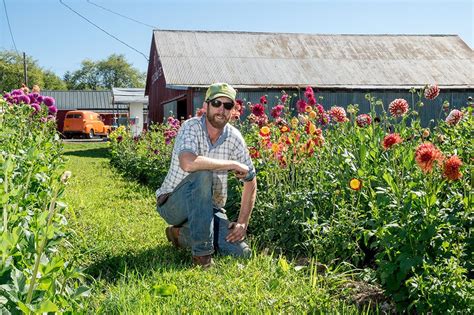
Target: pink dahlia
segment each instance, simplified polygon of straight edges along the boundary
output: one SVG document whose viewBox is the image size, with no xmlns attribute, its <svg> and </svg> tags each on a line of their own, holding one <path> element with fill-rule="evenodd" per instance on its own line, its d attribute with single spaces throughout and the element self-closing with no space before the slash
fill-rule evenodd
<svg viewBox="0 0 474 315">
<path fill-rule="evenodd" d="M 54 98 L 47 96 L 43 98 L 43 101 L 45 105 L 49 107 L 55 105 L 55 101 Z"/>
<path fill-rule="evenodd" d="M 308 87 L 307 86 L 304 94 L 307 99 L 311 98 L 310 97 L 314 98 L 314 93 L 313 89 L 309 86 Z"/>
<path fill-rule="evenodd" d="M 238 111 L 239 111 L 240 115 L 243 115 L 244 113 L 245 107 L 242 100 L 240 99 L 236 99 L 235 109 Z"/>
<path fill-rule="evenodd" d="M 252 108 L 252 112 L 255 116 L 260 117 L 264 115 L 265 113 L 265 108 L 262 104 L 258 103 L 259 104 L 254 104 Z"/>
<path fill-rule="evenodd" d="M 386 151 L 387 150 L 389 149 L 393 146 L 402 142 L 403 140 L 398 133 L 393 133 L 384 137 L 383 142 L 382 140 L 382 145 Z"/>
<path fill-rule="evenodd" d="M 371 124 L 372 120 L 370 115 L 366 114 L 361 114 L 356 117 L 356 122 L 359 127 L 365 127 Z"/>
<path fill-rule="evenodd" d="M 334 121 L 339 122 L 339 123 L 344 122 L 347 120 L 346 116 L 346 112 L 344 108 L 342 107 L 337 106 L 333 106 L 329 111 L 329 114 Z"/>
<path fill-rule="evenodd" d="M 273 118 L 277 118 L 280 117 L 283 111 L 284 107 L 283 105 L 279 104 L 272 108 L 271 113 L 271 114 Z"/>
<path fill-rule="evenodd" d="M 445 120 L 447 124 L 452 126 L 458 124 L 462 119 L 464 115 L 463 112 L 460 111 L 456 109 L 453 109 L 446 118 L 446 120 Z"/>
<path fill-rule="evenodd" d="M 289 96 L 288 97 L 288 93 L 287 95 L 286 93 L 282 95 L 281 98 L 281 102 L 284 103 L 286 102 Z"/>
<path fill-rule="evenodd" d="M 310 96 L 309 98 L 308 96 L 308 104 L 312 106 L 316 104 L 317 102 L 314 96 Z"/>
<path fill-rule="evenodd" d="M 51 105 L 53 106 L 48 107 L 48 113 L 52 115 L 55 115 L 56 114 L 58 110 L 56 106 L 55 105 Z"/>
<path fill-rule="evenodd" d="M 425 89 L 424 94 L 425 98 L 430 100 L 434 100 L 439 95 L 440 91 L 439 87 L 436 85 L 430 85 Z"/>
<path fill-rule="evenodd" d="M 300 99 L 301 100 L 298 100 L 296 104 L 298 112 L 300 113 L 304 113 L 306 109 L 306 107 L 307 105 L 305 101 Z"/>
<path fill-rule="evenodd" d="M 405 115 L 407 113 L 408 109 L 409 106 L 407 101 L 404 99 L 396 99 L 390 103 L 389 106 L 389 110 L 392 116 L 397 117 Z"/>
<path fill-rule="evenodd" d="M 443 176 L 449 179 L 450 180 L 457 180 L 461 178 L 462 177 L 462 173 L 460 171 L 460 167 L 462 166 L 462 162 L 459 158 L 458 156 L 454 155 L 447 159 L 444 165 Z"/>
<path fill-rule="evenodd" d="M 415 160 L 418 165 L 424 173 L 431 172 L 433 165 L 436 161 L 440 166 L 444 158 L 442 152 L 438 149 L 433 144 L 429 142 L 424 143 L 419 145 L 415 153 Z"/>
<path fill-rule="evenodd" d="M 260 97 L 260 103 L 263 104 L 267 104 L 267 97 L 264 95 Z"/>
</svg>

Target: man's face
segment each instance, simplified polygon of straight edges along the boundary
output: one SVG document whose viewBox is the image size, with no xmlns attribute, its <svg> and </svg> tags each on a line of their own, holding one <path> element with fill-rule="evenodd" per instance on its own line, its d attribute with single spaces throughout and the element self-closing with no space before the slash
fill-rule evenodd
<svg viewBox="0 0 474 315">
<path fill-rule="evenodd" d="M 223 129 L 231 117 L 231 113 L 232 109 L 225 109 L 231 105 L 229 104 L 234 104 L 232 100 L 226 97 L 219 97 L 217 98 L 205 103 L 207 107 L 206 111 L 206 115 L 207 119 L 212 126 L 217 129 Z"/>
</svg>

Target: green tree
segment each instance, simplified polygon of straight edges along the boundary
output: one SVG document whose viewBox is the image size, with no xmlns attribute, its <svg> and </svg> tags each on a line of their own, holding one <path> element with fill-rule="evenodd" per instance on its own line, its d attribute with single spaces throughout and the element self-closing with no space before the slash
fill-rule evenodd
<svg viewBox="0 0 474 315">
<path fill-rule="evenodd" d="M 23 60 L 23 56 L 12 51 L 0 51 L 0 91 L 9 91 L 20 87 L 24 83 Z M 62 79 L 55 74 L 50 70 L 46 70 L 39 66 L 37 61 L 30 56 L 26 56 L 27 71 L 28 81 L 28 85 L 30 88 L 34 85 L 38 85 L 41 89 L 65 89 L 66 86 Z"/>
<path fill-rule="evenodd" d="M 81 63 L 81 68 L 73 72 L 67 72 L 64 76 L 68 89 L 87 90 L 96 90 L 111 89 L 112 87 L 135 88 L 144 87 L 145 83 L 145 74 L 136 69 L 127 61 L 123 55 L 112 54 L 104 60 L 94 61 L 87 59 Z"/>
</svg>

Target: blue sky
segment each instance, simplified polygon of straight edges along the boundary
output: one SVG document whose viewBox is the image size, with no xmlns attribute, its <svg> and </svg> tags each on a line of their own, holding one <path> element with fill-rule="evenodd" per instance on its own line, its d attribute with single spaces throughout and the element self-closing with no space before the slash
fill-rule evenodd
<svg viewBox="0 0 474 315">
<path fill-rule="evenodd" d="M 378 0 L 353 1 L 341 0 L 246 0 L 242 1 L 222 0 L 189 1 L 181 0 L 168 1 L 156 0 L 115 1 L 105 0 L 61 0 L 104 29 L 143 53 L 148 57 L 152 34 L 152 28 L 128 20 L 95 6 L 91 2 L 161 29 L 252 31 L 301 33 L 340 34 L 457 34 L 472 48 L 474 44 L 473 0 Z M 147 61 L 143 56 L 115 40 L 88 23 L 61 4 L 59 0 L 1 0 L 0 5 L 0 49 L 14 50 L 7 22 L 3 1 L 6 6 L 14 39 L 18 52 L 25 52 L 37 60 L 42 67 L 52 70 L 61 76 L 67 71 L 77 70 L 84 59 L 100 60 L 114 53 L 123 54 L 135 67 L 144 72 L 147 70 Z"/>
</svg>

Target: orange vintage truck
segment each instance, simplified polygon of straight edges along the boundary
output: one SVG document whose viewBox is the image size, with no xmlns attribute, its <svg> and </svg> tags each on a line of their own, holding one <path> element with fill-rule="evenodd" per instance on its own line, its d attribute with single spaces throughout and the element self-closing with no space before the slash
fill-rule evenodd
<svg viewBox="0 0 474 315">
<path fill-rule="evenodd" d="M 96 136 L 108 137 L 111 131 L 111 126 L 104 124 L 101 119 L 99 114 L 91 111 L 68 111 L 65 117 L 63 131 L 63 135 L 67 138 L 71 138 L 74 136 L 82 136 L 91 139 Z"/>
</svg>

